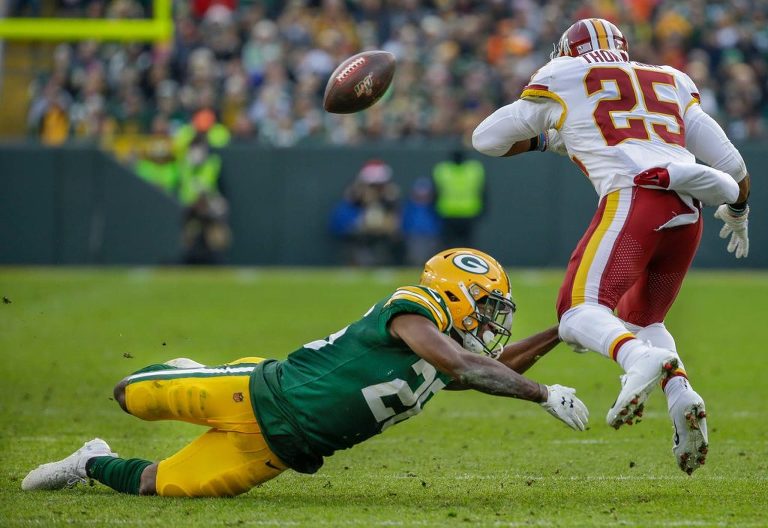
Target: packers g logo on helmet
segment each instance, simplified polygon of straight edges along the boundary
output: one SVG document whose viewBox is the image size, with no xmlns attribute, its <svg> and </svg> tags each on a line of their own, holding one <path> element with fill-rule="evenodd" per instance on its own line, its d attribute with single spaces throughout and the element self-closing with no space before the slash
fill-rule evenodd
<svg viewBox="0 0 768 528">
<path fill-rule="evenodd" d="M 459 254 L 453 257 L 452 262 L 459 268 L 470 273 L 481 274 L 487 273 L 490 269 L 489 265 L 479 256 L 471 254 Z"/>
<path fill-rule="evenodd" d="M 516 305 L 511 301 L 511 289 L 508 276 L 499 263 L 489 255 L 473 249 L 465 248 L 457 248 L 444 251 L 428 259 L 422 274 L 420 284 L 436 292 L 443 298 L 451 313 L 453 331 L 462 338 L 464 348 L 473 352 L 486 354 L 492 357 L 497 357 L 509 339 L 512 320 Z"/>
</svg>

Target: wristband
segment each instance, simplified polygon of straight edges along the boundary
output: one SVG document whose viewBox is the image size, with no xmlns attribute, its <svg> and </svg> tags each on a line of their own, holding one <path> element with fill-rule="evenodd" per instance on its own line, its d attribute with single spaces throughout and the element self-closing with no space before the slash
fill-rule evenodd
<svg viewBox="0 0 768 528">
<path fill-rule="evenodd" d="M 743 216 L 748 213 L 749 208 L 747 202 L 743 201 L 735 204 L 729 204 L 728 209 L 729 213 L 734 217 L 739 217 Z"/>
<path fill-rule="evenodd" d="M 539 136 L 537 136 L 530 139 L 530 145 L 528 151 L 529 152 L 533 151 L 538 150 L 539 142 Z"/>
<path fill-rule="evenodd" d="M 530 139 L 530 146 L 528 151 L 538 151 L 542 152 L 546 151 L 548 144 L 548 139 L 547 135 L 544 131 L 537 136 Z"/>
</svg>

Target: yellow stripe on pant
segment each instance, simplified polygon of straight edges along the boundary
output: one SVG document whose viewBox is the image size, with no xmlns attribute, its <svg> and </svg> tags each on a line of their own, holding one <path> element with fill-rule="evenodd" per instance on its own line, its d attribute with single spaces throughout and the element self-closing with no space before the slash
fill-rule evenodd
<svg viewBox="0 0 768 528">
<path fill-rule="evenodd" d="M 180 451 L 159 463 L 156 485 L 157 493 L 163 496 L 231 496 L 246 492 L 254 486 L 280 474 L 287 467 L 268 447 L 252 409 L 249 390 L 250 375 L 254 365 L 264 358 L 241 358 L 226 365 L 193 369 L 170 369 L 136 374 L 130 377 L 125 394 L 127 407 L 130 413 L 145 420 L 177 420 L 212 427 Z"/>
<path fill-rule="evenodd" d="M 601 242 L 612 223 L 619 206 L 620 191 L 614 191 L 605 197 L 606 202 L 602 217 L 598 226 L 592 234 L 586 247 L 576 272 L 572 289 L 571 298 L 571 307 L 579 305 L 585 302 L 586 294 L 586 286 L 589 272 Z"/>
</svg>

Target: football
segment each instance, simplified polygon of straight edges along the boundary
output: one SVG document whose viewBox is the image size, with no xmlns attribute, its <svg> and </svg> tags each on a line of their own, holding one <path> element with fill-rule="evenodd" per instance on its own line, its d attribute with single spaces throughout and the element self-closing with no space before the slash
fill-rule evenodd
<svg viewBox="0 0 768 528">
<path fill-rule="evenodd" d="M 395 59 L 392 53 L 377 50 L 362 52 L 347 59 L 338 66 L 329 79 L 324 93 L 323 104 L 325 110 L 332 113 L 345 114 L 361 111 L 373 105 L 385 93 L 391 82 L 395 71 Z"/>
</svg>

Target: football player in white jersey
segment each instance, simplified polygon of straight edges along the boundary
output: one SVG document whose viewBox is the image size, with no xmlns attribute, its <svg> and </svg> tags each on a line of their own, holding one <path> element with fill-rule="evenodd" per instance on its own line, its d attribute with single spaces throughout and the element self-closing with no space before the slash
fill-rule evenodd
<svg viewBox="0 0 768 528">
<path fill-rule="evenodd" d="M 708 446 L 704 400 L 693 390 L 664 320 L 699 245 L 702 229 L 701 204 L 719 206 L 714 216 L 724 222 L 720 237 L 731 237 L 727 248 L 739 258 L 748 256 L 748 198 L 750 182 L 743 159 L 716 122 L 700 108 L 698 91 L 689 76 L 671 67 L 631 62 L 626 38 L 614 24 L 602 19 L 583 19 L 570 26 L 552 52 L 552 60 L 535 73 L 517 101 L 494 112 L 475 129 L 472 144 L 479 151 L 492 156 L 509 156 L 532 150 L 550 150 L 569 156 L 591 181 L 600 198 L 598 210 L 570 260 L 557 303 L 560 338 L 577 348 L 594 350 L 617 361 L 625 372 L 620 393 L 607 415 L 607 423 L 615 428 L 638 421 L 651 390 L 661 381 L 675 430 L 673 450 L 680 468 L 690 474 L 705 462 Z M 709 165 L 696 164 L 697 157 Z"/>
</svg>

